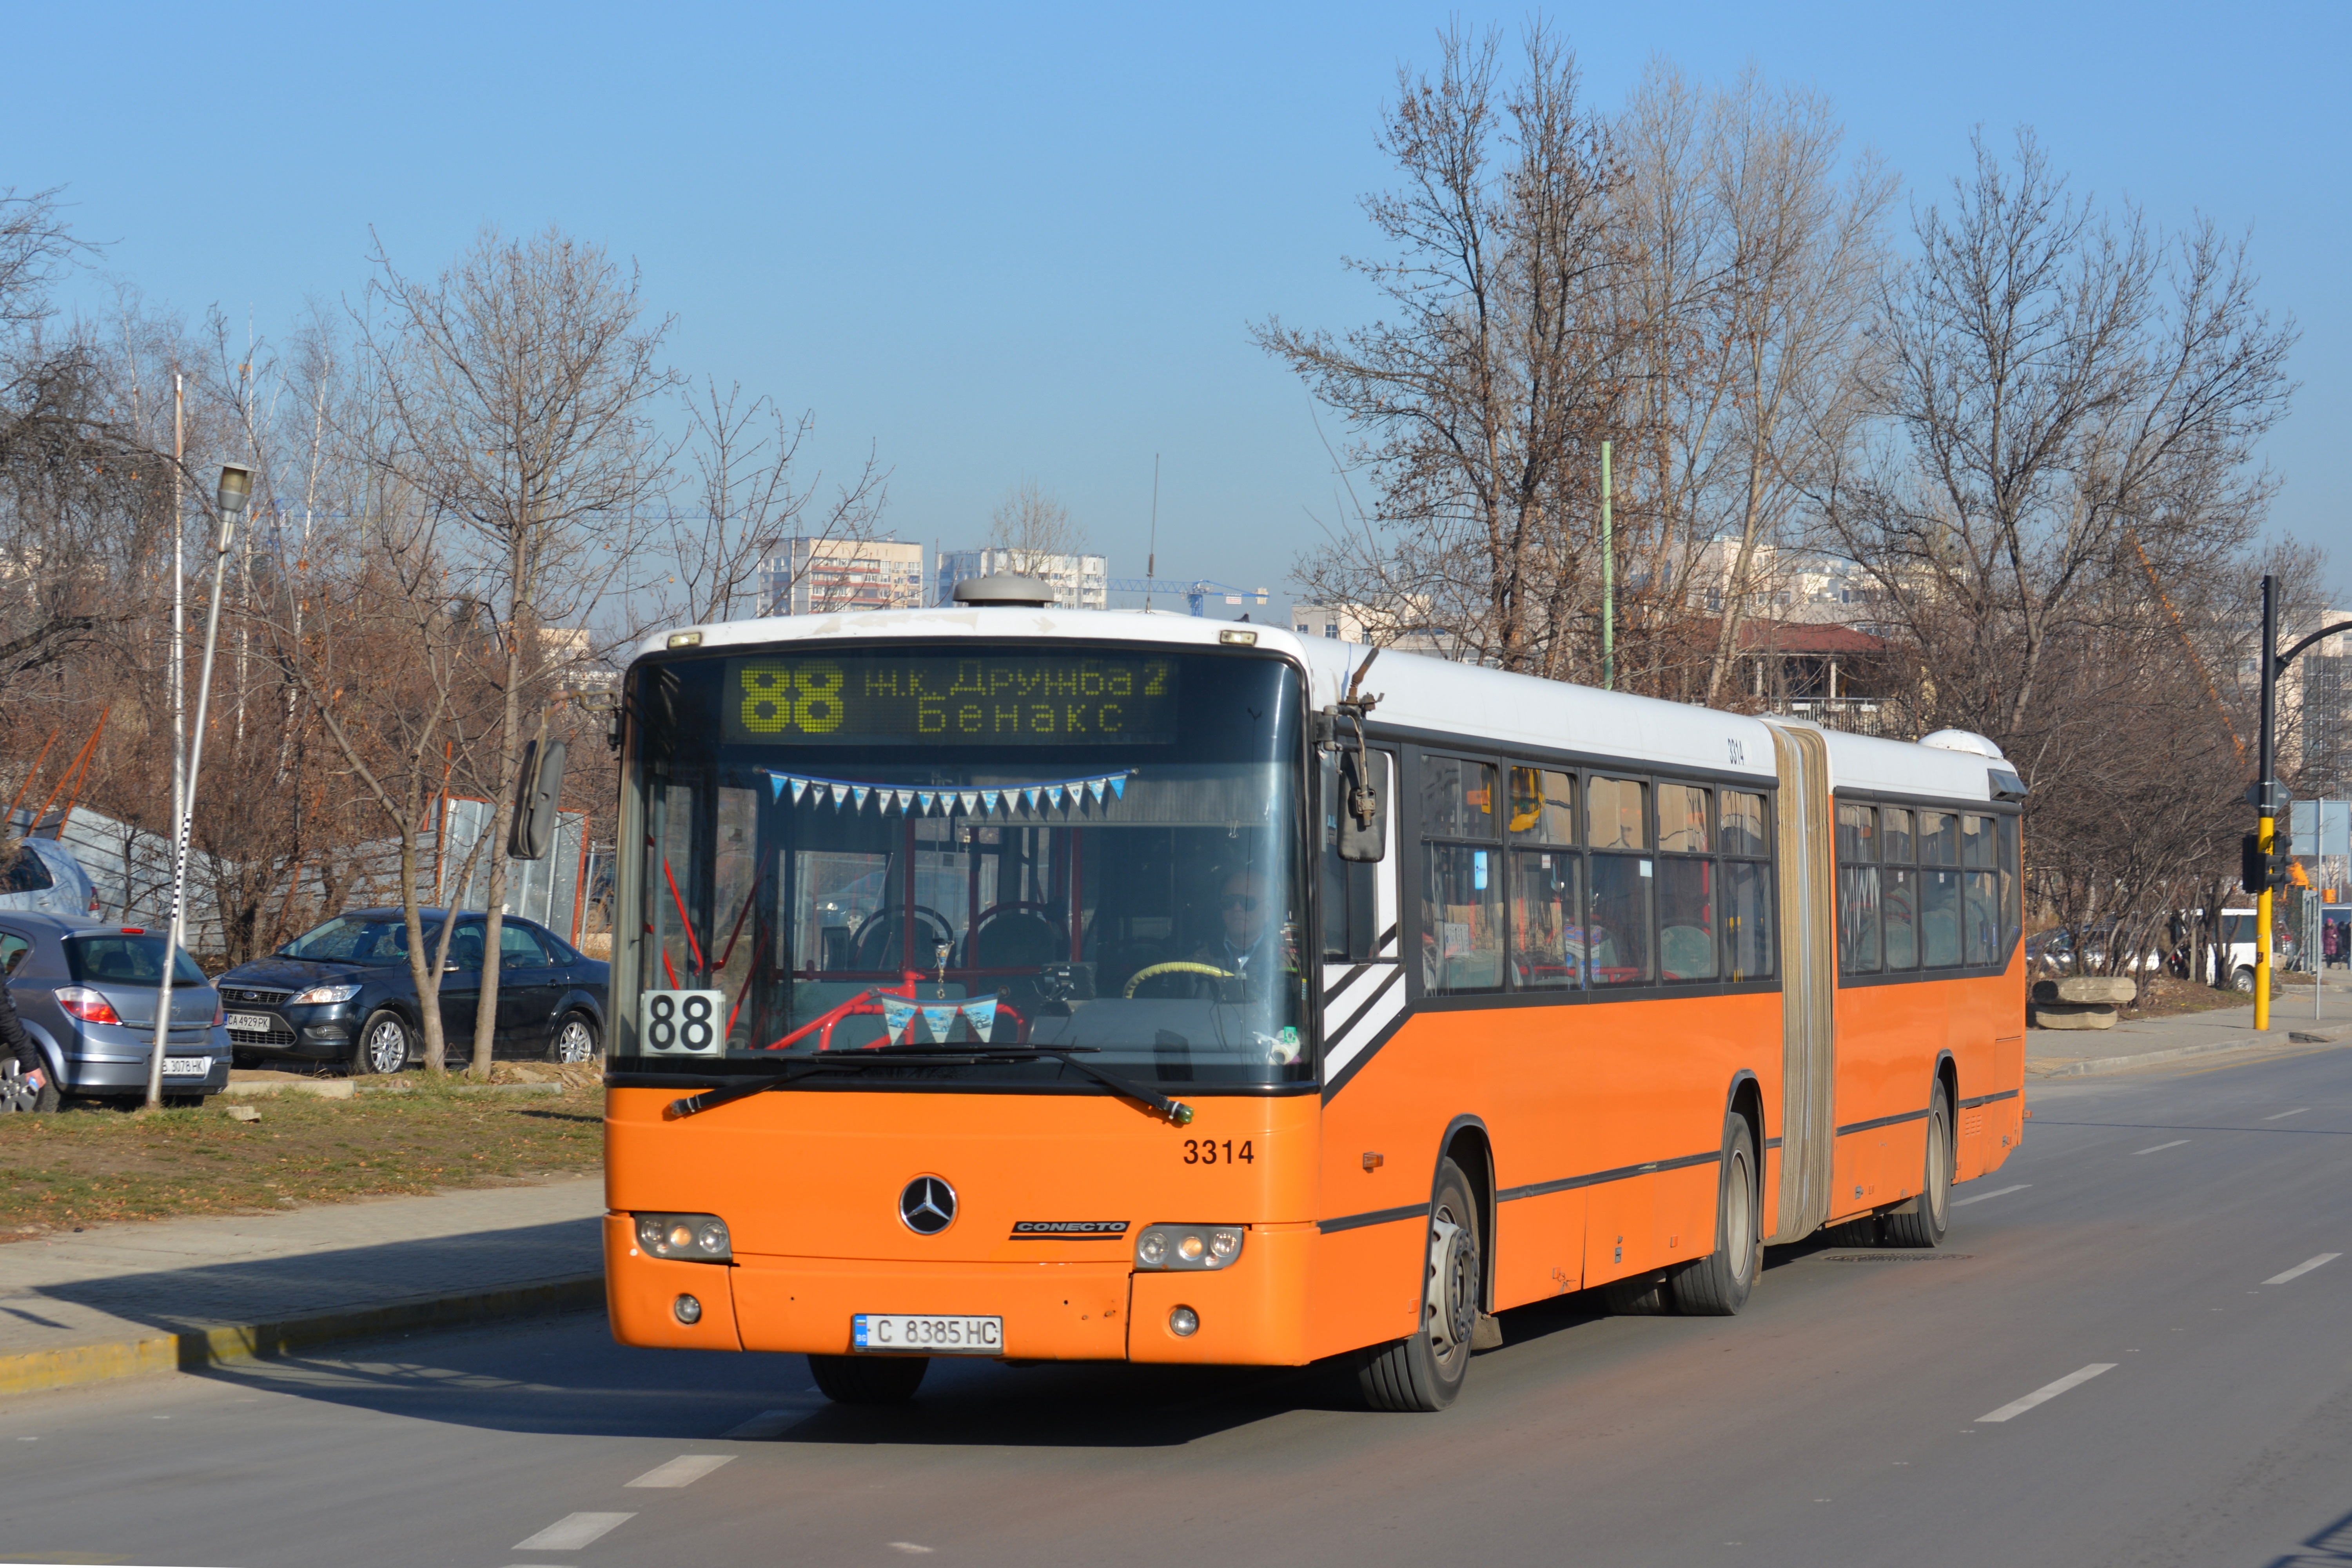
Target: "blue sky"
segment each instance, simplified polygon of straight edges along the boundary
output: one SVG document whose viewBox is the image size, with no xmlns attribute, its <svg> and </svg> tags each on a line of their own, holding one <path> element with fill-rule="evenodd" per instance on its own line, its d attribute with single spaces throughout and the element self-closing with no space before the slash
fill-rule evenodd
<svg viewBox="0 0 2352 1568">
<path fill-rule="evenodd" d="M 995 499 L 1025 475 L 1064 497 L 1118 575 L 1142 574 L 1154 453 L 1161 454 L 1160 572 L 1275 588 L 1333 510 L 1331 468 L 1301 387 L 1248 342 L 1255 319 L 1346 328 L 1370 310 L 1338 259 L 1371 245 L 1356 197 L 1385 179 L 1372 140 L 1399 63 L 1434 61 L 1434 5 L 1014 9 L 742 6 L 124 7 L 87 5 L 33 8 L 12 18 L 10 89 L 0 99 L 0 186 L 66 185 L 79 230 L 109 244 L 105 267 L 194 317 L 215 304 L 268 332 L 364 283 L 371 226 L 407 268 L 436 268 L 486 223 L 520 232 L 554 224 L 639 260 L 650 300 L 676 316 L 673 363 L 815 411 L 822 463 L 846 471 L 872 444 L 893 471 L 891 519 L 904 539 L 975 543 Z M 2030 122 L 2081 192 L 2137 199 L 2163 225 L 2202 211 L 2252 236 L 2267 305 L 2301 321 L 2295 412 L 2266 448 L 2284 486 L 2273 521 L 2352 564 L 2351 460 L 2338 437 L 2352 405 L 2352 304 L 2346 301 L 2347 100 L 2338 77 L 2352 27 L 2342 5 L 2073 6 L 2044 2 L 1948 7 L 1789 4 L 1555 9 L 1597 102 L 1614 106 L 1654 53 L 1716 79 L 1753 60 L 1771 80 L 1819 87 L 1922 200 L 1942 195 L 1979 123 L 2000 140 Z M 1463 20 L 1518 25 L 1524 9 L 1465 8 Z"/>
</svg>

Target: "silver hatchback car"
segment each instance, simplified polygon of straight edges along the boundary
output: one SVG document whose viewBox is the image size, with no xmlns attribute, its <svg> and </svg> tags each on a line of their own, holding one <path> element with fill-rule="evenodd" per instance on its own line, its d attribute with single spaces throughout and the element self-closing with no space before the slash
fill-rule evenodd
<svg viewBox="0 0 2352 1568">
<path fill-rule="evenodd" d="M 94 882 L 69 848 L 53 839 L 27 838 L 19 841 L 21 852 L 0 874 L 0 910 L 24 910 L 95 918 L 102 904 Z"/>
<path fill-rule="evenodd" d="M 71 916 L 0 910 L 0 968 L 25 1028 L 40 1050 L 62 1094 L 131 1098 L 144 1095 L 164 942 L 163 935 Z M 195 1104 L 226 1086 L 232 1051 L 218 994 L 184 951 L 174 963 L 171 1030 L 166 1038 L 163 1086 L 167 1103 Z"/>
</svg>

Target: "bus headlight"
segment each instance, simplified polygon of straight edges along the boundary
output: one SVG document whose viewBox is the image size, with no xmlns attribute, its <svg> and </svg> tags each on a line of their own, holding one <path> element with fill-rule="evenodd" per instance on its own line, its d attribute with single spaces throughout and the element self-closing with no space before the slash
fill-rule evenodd
<svg viewBox="0 0 2352 1568">
<path fill-rule="evenodd" d="M 658 1258 L 700 1261 L 730 1261 L 731 1239 L 726 1222 L 715 1215 L 687 1214 L 639 1214 L 633 1216 L 638 1247 L 646 1254 Z"/>
<path fill-rule="evenodd" d="M 1162 1224 L 1147 1226 L 1139 1236 L 1134 1251 L 1136 1268 L 1146 1270 L 1216 1270 L 1230 1265 L 1242 1252 L 1246 1229 L 1240 1226 L 1179 1225 Z"/>
</svg>

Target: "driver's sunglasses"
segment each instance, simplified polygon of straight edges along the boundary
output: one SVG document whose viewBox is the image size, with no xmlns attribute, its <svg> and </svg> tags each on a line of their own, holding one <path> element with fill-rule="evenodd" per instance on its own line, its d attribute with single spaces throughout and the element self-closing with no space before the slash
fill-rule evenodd
<svg viewBox="0 0 2352 1568">
<path fill-rule="evenodd" d="M 1220 911 L 1240 910 L 1245 912 L 1255 911 L 1258 905 L 1257 896 L 1245 894 L 1233 895 L 1221 895 L 1218 901 Z"/>
</svg>

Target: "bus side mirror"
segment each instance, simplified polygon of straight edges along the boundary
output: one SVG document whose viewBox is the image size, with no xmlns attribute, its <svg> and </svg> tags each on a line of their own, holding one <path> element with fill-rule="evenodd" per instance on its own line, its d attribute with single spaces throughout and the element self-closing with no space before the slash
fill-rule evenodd
<svg viewBox="0 0 2352 1568">
<path fill-rule="evenodd" d="M 513 858 L 530 860 L 544 858 L 553 842 L 559 823 L 561 793 L 566 757 L 566 743 L 559 739 L 545 742 L 543 749 L 539 742 L 527 742 L 517 780 L 513 818 L 509 835 L 509 853 Z"/>
<path fill-rule="evenodd" d="M 1377 862 L 1384 858 L 1387 832 L 1389 785 L 1387 753 L 1342 748 L 1338 766 L 1337 849 L 1342 862 Z"/>
</svg>

